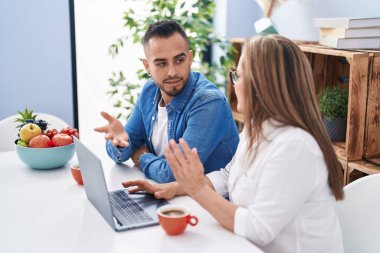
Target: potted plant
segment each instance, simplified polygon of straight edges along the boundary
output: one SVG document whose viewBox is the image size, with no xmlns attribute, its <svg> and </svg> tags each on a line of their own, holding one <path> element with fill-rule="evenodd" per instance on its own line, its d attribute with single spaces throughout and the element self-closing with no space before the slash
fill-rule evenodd
<svg viewBox="0 0 380 253">
<path fill-rule="evenodd" d="M 329 135 L 331 140 L 336 142 L 341 141 L 345 141 L 346 137 L 347 120 L 348 100 L 348 91 L 341 89 L 336 86 L 328 87 L 321 92 L 318 96 L 318 100 L 320 108 L 321 113 L 323 117 L 323 122 Z"/>
</svg>

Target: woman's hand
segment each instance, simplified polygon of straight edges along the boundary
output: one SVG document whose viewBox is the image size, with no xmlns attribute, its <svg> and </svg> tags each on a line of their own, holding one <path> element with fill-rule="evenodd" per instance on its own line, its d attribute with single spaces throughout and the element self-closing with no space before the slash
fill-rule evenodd
<svg viewBox="0 0 380 253">
<path fill-rule="evenodd" d="M 148 193 L 153 194 L 158 199 L 170 199 L 178 195 L 184 195 L 184 192 L 180 189 L 178 184 L 177 182 L 173 182 L 164 184 L 159 184 L 151 183 L 145 180 L 132 180 L 134 181 L 130 181 L 122 182 L 123 187 L 127 188 L 128 187 L 134 187 L 128 190 L 129 193 L 134 193 L 140 191 L 144 191 Z"/>
<path fill-rule="evenodd" d="M 203 186 L 207 184 L 207 179 L 204 175 L 204 168 L 200 160 L 195 148 L 191 149 L 182 137 L 179 141 L 183 150 L 183 153 L 177 143 L 173 140 L 170 140 L 168 145 L 165 146 L 165 156 L 180 187 L 185 193 L 193 197 Z"/>
<path fill-rule="evenodd" d="M 168 145 L 165 148 L 165 155 L 168 162 L 178 183 L 178 188 L 180 189 L 190 196 L 209 212 L 225 227 L 232 232 L 234 228 L 234 218 L 237 207 L 232 203 L 228 201 L 217 193 L 215 191 L 210 180 L 204 175 L 204 168 L 194 147 L 192 150 L 182 138 L 178 141 L 182 148 L 183 152 L 181 150 L 174 140 L 170 140 Z"/>
</svg>

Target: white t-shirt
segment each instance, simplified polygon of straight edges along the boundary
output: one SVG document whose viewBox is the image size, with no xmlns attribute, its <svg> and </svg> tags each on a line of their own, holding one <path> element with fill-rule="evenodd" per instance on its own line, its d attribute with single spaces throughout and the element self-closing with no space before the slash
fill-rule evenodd
<svg viewBox="0 0 380 253">
<path fill-rule="evenodd" d="M 159 102 L 158 109 L 158 113 L 157 118 L 154 124 L 154 127 L 152 137 L 152 143 L 155 151 L 158 156 L 163 156 L 164 154 L 164 148 L 167 143 L 168 145 L 167 128 L 168 116 L 167 114 L 166 107 L 161 107 Z"/>
<path fill-rule="evenodd" d="M 216 191 L 223 195 L 229 194 L 230 200 L 238 206 L 234 219 L 234 232 L 248 239 L 266 252 L 297 253 L 319 252 L 330 253 L 343 252 L 343 247 L 341 231 L 334 205 L 335 199 L 328 185 L 328 174 L 323 155 L 315 139 L 304 130 L 290 126 L 276 127 L 278 123 L 266 121 L 263 125 L 263 131 L 266 139 L 261 139 L 259 148 L 254 159 L 246 156 L 247 138 L 245 131 L 241 133 L 239 146 L 233 159 L 224 169 L 207 174 Z"/>
</svg>

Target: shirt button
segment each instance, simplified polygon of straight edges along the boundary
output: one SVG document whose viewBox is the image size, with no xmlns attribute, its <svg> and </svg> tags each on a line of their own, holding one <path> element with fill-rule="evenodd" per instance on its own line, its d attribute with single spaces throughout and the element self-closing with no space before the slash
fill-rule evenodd
<svg viewBox="0 0 380 253">
<path fill-rule="evenodd" d="M 154 115 L 153 117 L 152 115 L 152 122 L 155 118 Z"/>
</svg>

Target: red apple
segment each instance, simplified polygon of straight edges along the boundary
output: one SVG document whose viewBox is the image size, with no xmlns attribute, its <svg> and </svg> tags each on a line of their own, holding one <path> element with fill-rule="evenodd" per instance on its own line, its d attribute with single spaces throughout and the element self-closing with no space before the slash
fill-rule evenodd
<svg viewBox="0 0 380 253">
<path fill-rule="evenodd" d="M 52 146 L 52 143 L 49 137 L 45 135 L 37 135 L 30 140 L 29 145 L 30 148 L 48 148 Z"/>
<path fill-rule="evenodd" d="M 56 147 L 61 146 L 65 146 L 70 144 L 73 143 L 72 137 L 66 134 L 57 134 L 53 136 L 52 141 L 54 146 Z"/>
</svg>

